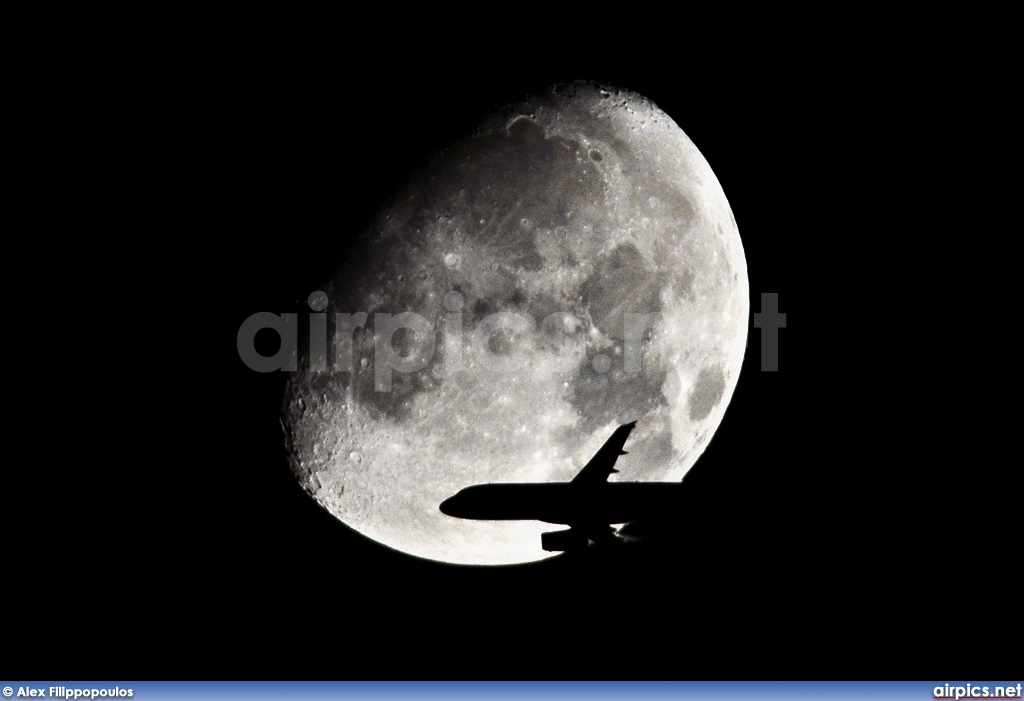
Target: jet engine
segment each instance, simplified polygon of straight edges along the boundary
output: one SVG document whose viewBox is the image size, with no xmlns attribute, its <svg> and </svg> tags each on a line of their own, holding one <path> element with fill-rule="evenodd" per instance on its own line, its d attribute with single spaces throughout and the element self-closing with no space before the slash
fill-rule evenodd
<svg viewBox="0 0 1024 701">
<path fill-rule="evenodd" d="M 586 535 L 573 529 L 543 533 L 541 537 L 542 547 L 545 551 L 555 552 L 581 549 L 586 547 L 588 543 L 588 539 Z"/>
</svg>

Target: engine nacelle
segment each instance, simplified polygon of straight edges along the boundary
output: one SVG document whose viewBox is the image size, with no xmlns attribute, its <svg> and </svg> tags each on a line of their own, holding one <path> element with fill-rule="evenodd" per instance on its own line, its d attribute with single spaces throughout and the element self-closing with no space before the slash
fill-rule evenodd
<svg viewBox="0 0 1024 701">
<path fill-rule="evenodd" d="M 581 549 L 586 547 L 588 543 L 588 539 L 586 535 L 572 529 L 567 530 L 543 533 L 541 537 L 542 547 L 545 551 L 550 551 L 555 552 Z"/>
</svg>

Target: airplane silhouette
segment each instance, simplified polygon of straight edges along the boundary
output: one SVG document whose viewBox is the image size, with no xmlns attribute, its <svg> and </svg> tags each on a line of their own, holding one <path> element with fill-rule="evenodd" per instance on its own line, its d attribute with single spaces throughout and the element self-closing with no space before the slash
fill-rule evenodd
<svg viewBox="0 0 1024 701">
<path fill-rule="evenodd" d="M 634 421 L 619 427 L 572 481 L 563 483 L 492 483 L 467 487 L 440 504 L 440 511 L 447 515 L 466 519 L 489 520 L 538 520 L 548 523 L 569 525 L 568 530 L 543 533 L 541 546 L 545 551 L 565 551 L 583 548 L 590 542 L 602 544 L 619 540 L 610 524 L 623 524 L 642 516 L 663 514 L 679 507 L 683 483 L 633 482 L 608 482 L 608 477 L 617 471 L 614 466 L 619 456 L 628 454 L 622 448 L 635 425 Z"/>
</svg>

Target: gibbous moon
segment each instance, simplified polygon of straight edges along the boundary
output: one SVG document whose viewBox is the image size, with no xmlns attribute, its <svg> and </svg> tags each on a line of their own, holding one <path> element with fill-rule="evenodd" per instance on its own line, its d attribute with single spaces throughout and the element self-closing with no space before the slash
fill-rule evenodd
<svg viewBox="0 0 1024 701">
<path fill-rule="evenodd" d="M 288 380 L 283 415 L 292 469 L 312 496 L 345 524 L 382 544 L 413 555 L 451 563 L 506 564 L 545 559 L 540 533 L 561 527 L 537 522 L 476 522 L 440 514 L 439 503 L 468 485 L 490 482 L 549 482 L 570 480 L 621 423 L 638 421 L 613 481 L 679 481 L 694 464 L 718 426 L 737 383 L 746 344 L 749 298 L 747 270 L 737 225 L 718 180 L 693 143 L 669 117 L 641 95 L 610 87 L 576 83 L 558 86 L 489 117 L 478 129 L 439 155 L 384 207 L 333 278 L 310 296 L 312 332 L 302 352 L 306 359 Z M 326 340 L 326 357 L 317 351 L 319 332 Z"/>
</svg>

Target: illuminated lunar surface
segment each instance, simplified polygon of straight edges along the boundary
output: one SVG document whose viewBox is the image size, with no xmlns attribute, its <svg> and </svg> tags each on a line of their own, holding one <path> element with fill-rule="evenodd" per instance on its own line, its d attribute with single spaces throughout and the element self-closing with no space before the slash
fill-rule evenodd
<svg viewBox="0 0 1024 701">
<path fill-rule="evenodd" d="M 376 541 L 406 553 L 451 563 L 506 564 L 543 559 L 540 533 L 564 527 L 534 522 L 480 522 L 457 519 L 439 513 L 440 502 L 468 485 L 490 482 L 547 482 L 570 480 L 621 423 L 638 420 L 613 481 L 680 481 L 701 454 L 721 420 L 736 385 L 745 348 L 749 301 L 746 265 L 737 226 L 718 180 L 693 143 L 665 113 L 641 96 L 618 89 L 579 83 L 555 88 L 489 117 L 476 132 L 448 148 L 396 195 L 325 286 L 330 337 L 327 372 L 294 372 L 286 391 L 283 416 L 292 469 L 314 498 L 344 523 Z M 362 329 L 335 323 L 335 314 L 368 314 Z"/>
</svg>

